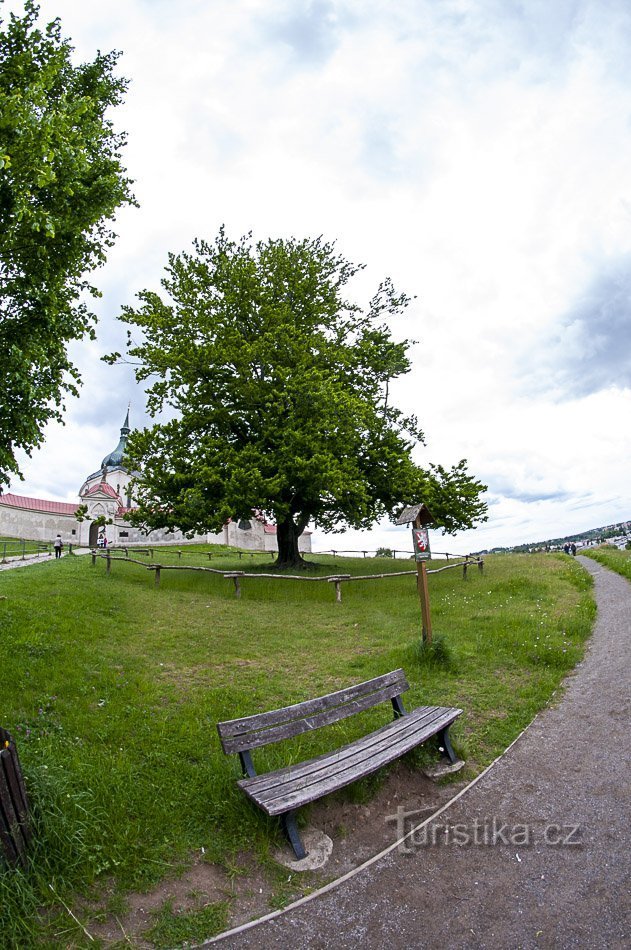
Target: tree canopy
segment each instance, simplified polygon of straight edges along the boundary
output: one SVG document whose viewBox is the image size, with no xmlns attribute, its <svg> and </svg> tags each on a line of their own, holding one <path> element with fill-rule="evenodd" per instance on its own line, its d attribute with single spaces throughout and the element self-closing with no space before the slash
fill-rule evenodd
<svg viewBox="0 0 631 950">
<path fill-rule="evenodd" d="M 62 421 L 63 399 L 67 393 L 76 394 L 81 377 L 67 354 L 68 343 L 93 335 L 95 318 L 86 305 L 86 298 L 98 296 L 98 291 L 85 280 L 85 274 L 102 264 L 115 236 L 109 226 L 118 207 L 134 202 L 120 157 L 125 138 L 113 128 L 108 111 L 120 103 L 127 83 L 114 75 L 117 53 L 98 54 L 92 62 L 73 66 L 71 44 L 62 36 L 58 19 L 41 29 L 37 28 L 38 5 L 27 0 L 23 17 L 11 15 L 8 23 L 0 20 L 0 487 L 20 471 L 15 450 L 32 451 L 42 440 L 43 427 L 51 419 Z"/>
<path fill-rule="evenodd" d="M 213 242 L 195 241 L 193 252 L 169 256 L 162 296 L 148 289 L 139 294 L 139 307 L 126 306 L 120 318 L 128 324 L 128 355 L 136 364 L 137 381 L 148 382 L 148 410 L 154 418 L 163 412 L 172 418 L 131 434 L 127 447 L 127 465 L 143 472 L 136 486 L 138 507 L 133 520 L 148 527 L 179 528 L 189 533 L 220 529 L 229 518 L 248 518 L 253 511 L 276 520 L 280 565 L 299 564 L 298 539 L 310 521 L 325 530 L 367 528 L 384 515 L 394 516 L 404 502 L 424 500 L 445 530 L 454 531 L 485 519 L 484 486 L 467 474 L 464 460 L 449 471 L 439 466 L 424 470 L 413 462 L 410 451 L 424 438 L 415 417 L 407 417 L 389 402 L 390 381 L 409 371 L 408 340 L 394 341 L 385 319 L 404 310 L 410 301 L 385 279 L 365 311 L 345 297 L 346 285 L 360 271 L 322 239 L 253 241 L 250 235 L 232 242 L 222 227 Z M 134 327 L 142 331 L 139 340 L 133 341 Z"/>
</svg>

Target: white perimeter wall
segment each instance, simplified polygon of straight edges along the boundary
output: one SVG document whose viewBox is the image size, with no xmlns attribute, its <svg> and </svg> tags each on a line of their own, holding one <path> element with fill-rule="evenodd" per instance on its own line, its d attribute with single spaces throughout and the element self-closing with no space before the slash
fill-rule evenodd
<svg viewBox="0 0 631 950">
<path fill-rule="evenodd" d="M 250 530 L 240 530 L 237 523 L 232 522 L 224 527 L 223 531 L 214 534 L 200 535 L 187 540 L 181 532 L 170 533 L 163 529 L 154 530 L 148 535 L 120 520 L 105 527 L 109 544 L 208 543 L 224 544 L 249 550 L 277 552 L 277 541 L 275 533 L 265 533 L 263 525 L 253 517 Z M 0 535 L 4 536 L 49 542 L 59 533 L 64 543 L 85 546 L 89 545 L 90 521 L 79 522 L 71 515 L 42 512 L 0 504 Z M 299 540 L 299 550 L 304 553 L 311 553 L 311 534 L 303 534 Z"/>
</svg>

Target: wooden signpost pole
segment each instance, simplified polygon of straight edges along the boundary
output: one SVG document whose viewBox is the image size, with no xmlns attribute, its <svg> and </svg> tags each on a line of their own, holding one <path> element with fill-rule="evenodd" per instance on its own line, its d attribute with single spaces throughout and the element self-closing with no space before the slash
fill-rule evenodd
<svg viewBox="0 0 631 950">
<path fill-rule="evenodd" d="M 412 525 L 413 548 L 417 571 L 417 586 L 421 606 L 422 636 L 423 642 L 432 643 L 432 631 L 430 611 L 427 572 L 425 561 L 431 558 L 429 539 L 427 528 L 434 520 L 431 513 L 425 504 L 419 503 L 404 507 L 396 522 L 399 525 Z"/>
<path fill-rule="evenodd" d="M 420 601 L 421 609 L 422 637 L 423 641 L 431 644 L 432 640 L 432 632 L 428 585 L 427 571 L 425 561 L 420 561 L 416 560 L 417 576 L 417 585 Z M 414 522 L 414 527 L 418 528 L 422 527 L 420 517 L 417 517 Z"/>
</svg>

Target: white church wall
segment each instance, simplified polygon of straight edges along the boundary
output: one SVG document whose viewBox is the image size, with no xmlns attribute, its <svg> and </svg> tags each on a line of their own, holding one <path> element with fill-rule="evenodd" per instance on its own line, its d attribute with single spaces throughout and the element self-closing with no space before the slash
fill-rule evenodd
<svg viewBox="0 0 631 950">
<path fill-rule="evenodd" d="M 89 533 L 89 525 L 77 522 L 73 516 L 56 513 L 44 512 L 14 507 L 3 504 L 0 508 L 0 534 L 7 537 L 12 537 L 45 542 L 51 542 L 59 532 L 65 544 L 87 544 Z"/>
<path fill-rule="evenodd" d="M 129 486 L 134 476 L 123 467 L 124 449 L 129 430 L 129 413 L 121 430 L 121 438 L 116 450 L 103 459 L 102 468 L 88 476 L 80 489 L 77 504 L 87 505 L 87 517 L 81 523 L 76 520 L 73 507 L 69 505 L 67 514 L 39 508 L 52 503 L 29 499 L 32 506 L 6 504 L 6 499 L 0 502 L 0 535 L 49 542 L 59 533 L 66 544 L 89 545 L 92 521 L 103 516 L 110 523 L 105 525 L 104 532 L 109 544 L 120 545 L 210 543 L 224 544 L 248 550 L 276 553 L 278 549 L 275 531 L 266 531 L 263 522 L 254 516 L 247 522 L 231 521 L 220 532 L 198 535 L 188 540 L 180 531 L 170 532 L 165 529 L 158 529 L 147 533 L 129 524 L 122 516 L 122 509 L 131 507 L 134 499 L 130 497 Z M 304 533 L 299 540 L 299 550 L 304 553 L 311 553 L 311 535 Z"/>
</svg>

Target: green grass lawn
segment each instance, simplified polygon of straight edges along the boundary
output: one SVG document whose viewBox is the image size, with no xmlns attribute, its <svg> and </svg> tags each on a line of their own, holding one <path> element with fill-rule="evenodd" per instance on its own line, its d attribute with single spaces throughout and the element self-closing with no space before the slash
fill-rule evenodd
<svg viewBox="0 0 631 950">
<path fill-rule="evenodd" d="M 280 839 L 278 825 L 250 806 L 236 786 L 238 760 L 221 752 L 214 723 L 317 696 L 403 666 L 411 685 L 405 703 L 452 705 L 465 709 L 453 732 L 453 742 L 472 776 L 499 754 L 550 699 L 562 678 L 579 660 L 595 614 L 590 578 L 576 561 L 559 554 L 487 557 L 483 574 L 471 568 L 465 582 L 460 568 L 429 577 L 435 647 L 420 649 L 420 612 L 414 576 L 344 584 L 342 604 L 336 604 L 332 584 L 246 577 L 238 600 L 232 582 L 212 573 L 164 571 L 157 589 L 153 573 L 139 565 L 116 560 L 107 576 L 104 559 L 71 556 L 0 574 L 0 614 L 2 618 L 2 700 L 0 724 L 15 736 L 37 824 L 30 871 L 0 872 L 1 924 L 7 946 L 45 945 L 59 929 L 60 898 L 71 907 L 80 895 L 97 901 L 106 881 L 110 895 L 148 887 L 204 849 L 207 860 L 230 865 L 239 851 L 250 847 L 263 859 Z M 388 720 L 384 706 L 330 728 L 261 751 L 256 760 L 261 770 L 324 751 Z M 414 569 L 411 560 L 347 559 L 319 556 L 314 574 L 363 574 Z M 216 549 L 211 567 L 263 572 L 270 562 Z M 154 552 L 154 562 L 208 566 L 207 549 L 187 549 L 180 559 L 174 549 Z"/>
<path fill-rule="evenodd" d="M 582 553 L 608 568 L 631 580 L 631 550 L 621 550 L 612 545 L 603 545 L 596 548 L 590 548 L 582 551 Z"/>
</svg>

